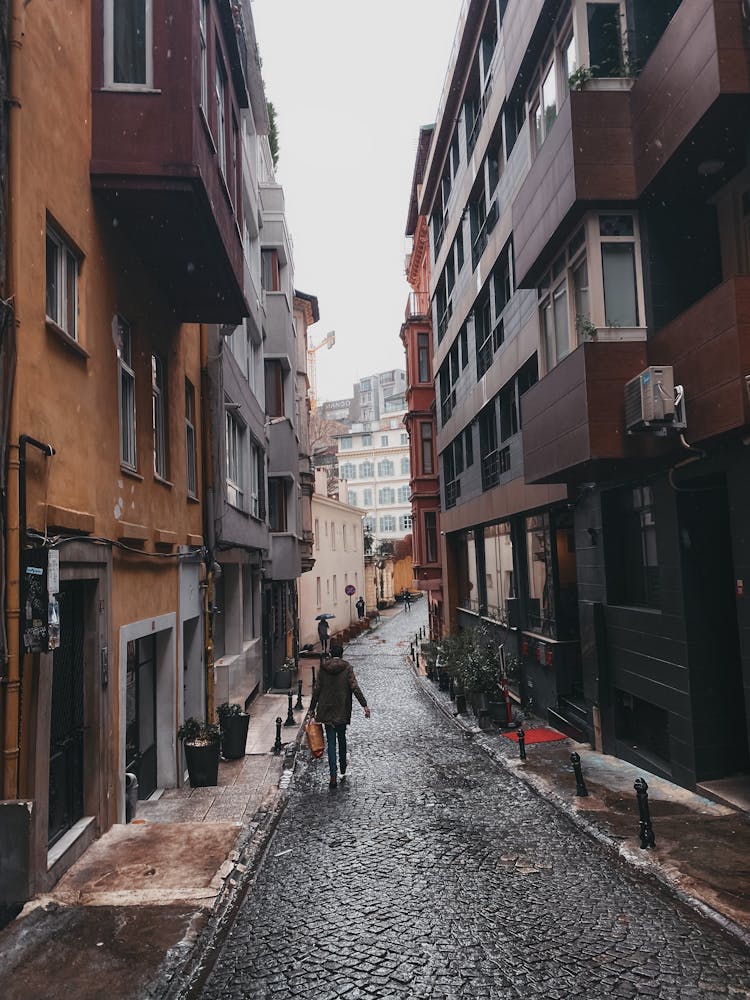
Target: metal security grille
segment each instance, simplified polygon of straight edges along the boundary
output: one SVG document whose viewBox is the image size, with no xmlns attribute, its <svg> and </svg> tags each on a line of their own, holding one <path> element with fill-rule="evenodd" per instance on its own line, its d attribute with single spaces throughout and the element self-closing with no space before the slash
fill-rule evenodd
<svg viewBox="0 0 750 1000">
<path fill-rule="evenodd" d="M 84 815 L 83 779 L 84 695 L 84 610 L 83 585 L 79 583 L 63 583 L 59 596 L 61 632 L 59 649 L 54 651 L 50 735 L 49 805 L 48 842 L 50 847 Z"/>
</svg>

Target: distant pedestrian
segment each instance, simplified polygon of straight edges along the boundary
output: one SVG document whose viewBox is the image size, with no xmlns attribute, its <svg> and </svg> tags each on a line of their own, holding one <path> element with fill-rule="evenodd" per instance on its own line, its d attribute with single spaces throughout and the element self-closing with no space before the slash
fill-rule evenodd
<svg viewBox="0 0 750 1000">
<path fill-rule="evenodd" d="M 351 664 L 343 658 L 343 646 L 334 642 L 331 646 L 331 658 L 323 661 L 314 687 L 309 711 L 325 728 L 330 775 L 329 788 L 337 787 L 337 747 L 338 751 L 338 764 L 342 780 L 345 779 L 347 767 L 347 747 L 346 730 L 351 721 L 352 697 L 356 697 L 363 708 L 365 717 L 369 719 L 371 713 L 365 697 L 359 686 Z"/>
<path fill-rule="evenodd" d="M 361 595 L 355 604 L 360 621 L 365 615 L 365 601 Z"/>
<path fill-rule="evenodd" d="M 321 618 L 318 624 L 318 634 L 321 645 L 321 651 L 323 655 L 327 655 L 328 651 L 329 632 L 330 628 L 327 619 Z"/>
<path fill-rule="evenodd" d="M 410 612 L 411 602 L 411 596 L 409 590 L 405 587 L 402 593 L 404 608 L 406 612 Z"/>
</svg>

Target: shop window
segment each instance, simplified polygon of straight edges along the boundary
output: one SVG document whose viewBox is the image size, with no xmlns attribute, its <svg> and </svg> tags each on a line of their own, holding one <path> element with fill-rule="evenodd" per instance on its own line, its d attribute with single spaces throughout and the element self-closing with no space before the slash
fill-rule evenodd
<svg viewBox="0 0 750 1000">
<path fill-rule="evenodd" d="M 552 550 L 552 542 L 549 512 L 525 518 L 527 554 L 527 617 L 529 626 L 532 631 L 548 636 L 555 636 L 554 572 Z"/>
</svg>

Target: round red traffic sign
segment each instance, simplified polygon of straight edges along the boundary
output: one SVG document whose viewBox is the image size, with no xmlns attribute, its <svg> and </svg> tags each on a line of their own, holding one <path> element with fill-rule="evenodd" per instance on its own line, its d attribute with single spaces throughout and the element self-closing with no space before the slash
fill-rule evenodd
<svg viewBox="0 0 750 1000">
<path fill-rule="evenodd" d="M 345 594 L 348 596 L 352 596 L 356 591 L 356 589 L 354 585 L 349 584 L 344 588 L 345 590 Z"/>
</svg>

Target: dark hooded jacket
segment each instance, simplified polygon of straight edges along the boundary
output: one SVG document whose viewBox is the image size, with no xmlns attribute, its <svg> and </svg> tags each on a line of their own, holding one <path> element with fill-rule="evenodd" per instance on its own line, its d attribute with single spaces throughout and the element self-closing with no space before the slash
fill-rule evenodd
<svg viewBox="0 0 750 1000">
<path fill-rule="evenodd" d="M 323 661 L 314 687 L 310 708 L 311 714 L 315 714 L 318 722 L 334 725 L 349 724 L 351 721 L 352 705 L 353 694 L 363 707 L 367 707 L 367 701 L 358 684 L 351 664 L 344 659 L 334 657 Z"/>
</svg>

